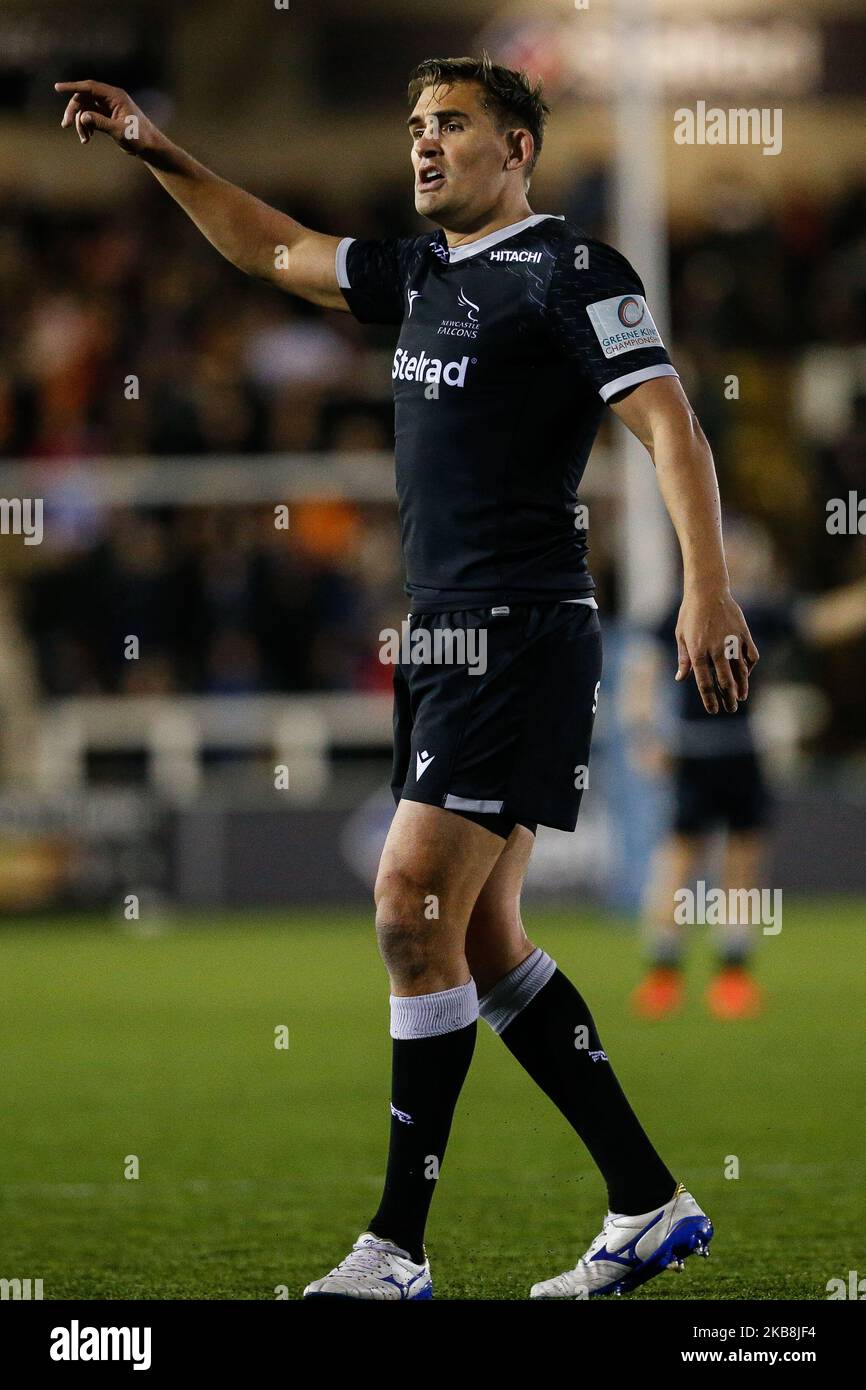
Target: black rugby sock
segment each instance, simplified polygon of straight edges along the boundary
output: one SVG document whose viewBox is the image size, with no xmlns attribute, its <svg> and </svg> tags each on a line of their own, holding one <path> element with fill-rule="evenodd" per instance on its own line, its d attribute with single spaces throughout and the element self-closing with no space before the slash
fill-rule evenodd
<svg viewBox="0 0 866 1390">
<path fill-rule="evenodd" d="M 567 1119 L 583 1141 L 606 1181 L 611 1211 L 635 1216 L 670 1201 L 677 1183 L 650 1142 L 624 1094 L 603 1049 L 592 1015 L 581 995 L 558 968 L 501 1032 L 501 1037 L 516 1058 Z"/>
<path fill-rule="evenodd" d="M 424 1229 L 450 1131 L 457 1100 L 470 1065 L 476 1040 L 477 1021 L 438 1036 L 392 1040 L 392 1087 L 390 1145 L 384 1190 L 378 1210 L 368 1226 L 371 1232 L 404 1248 L 415 1263 L 424 1262 Z"/>
</svg>

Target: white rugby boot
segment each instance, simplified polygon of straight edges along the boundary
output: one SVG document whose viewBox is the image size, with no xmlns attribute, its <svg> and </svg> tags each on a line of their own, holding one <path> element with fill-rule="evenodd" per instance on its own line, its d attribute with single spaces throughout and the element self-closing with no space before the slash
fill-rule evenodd
<svg viewBox="0 0 866 1390">
<path fill-rule="evenodd" d="M 608 1212 L 603 1227 L 575 1268 L 533 1286 L 529 1297 L 535 1299 L 580 1299 L 629 1292 L 668 1268 L 682 1271 L 684 1259 L 693 1254 L 709 1256 L 709 1243 L 713 1235 L 712 1223 L 683 1184 L 679 1184 L 673 1197 L 666 1205 L 641 1215 L 619 1215 Z"/>
<path fill-rule="evenodd" d="M 407 1252 L 389 1241 L 365 1231 L 359 1237 L 349 1255 L 327 1275 L 310 1283 L 304 1290 L 303 1298 L 347 1298 L 385 1300 L 431 1299 L 434 1295 L 429 1260 L 420 1265 L 412 1261 Z"/>
</svg>

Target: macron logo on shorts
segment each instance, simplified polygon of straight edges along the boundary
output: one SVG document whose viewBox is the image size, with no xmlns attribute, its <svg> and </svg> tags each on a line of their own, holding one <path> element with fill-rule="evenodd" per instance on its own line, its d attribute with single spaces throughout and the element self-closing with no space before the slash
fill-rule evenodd
<svg viewBox="0 0 866 1390">
<path fill-rule="evenodd" d="M 434 759 L 436 755 L 430 755 L 425 751 L 416 753 L 416 781 L 419 781 L 422 776 Z"/>
</svg>

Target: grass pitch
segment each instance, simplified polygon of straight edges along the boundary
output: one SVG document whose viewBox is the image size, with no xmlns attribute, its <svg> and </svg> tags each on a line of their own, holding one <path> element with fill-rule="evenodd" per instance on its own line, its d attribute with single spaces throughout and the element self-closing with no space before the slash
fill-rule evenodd
<svg viewBox="0 0 866 1390">
<path fill-rule="evenodd" d="M 3 1067 L 0 1143 L 0 1277 L 43 1278 L 45 1298 L 272 1299 L 280 1285 L 293 1297 L 341 1258 L 378 1203 L 388 1126 L 387 988 L 367 918 L 286 914 L 167 920 L 158 935 L 126 935 L 97 921 L 9 924 L 0 929 L 0 1045 Z M 696 936 L 688 1008 L 678 1020 L 654 1026 L 631 1021 L 625 1003 L 640 970 L 634 933 L 590 913 L 528 913 L 528 928 L 587 996 L 621 1081 L 670 1168 L 685 1180 L 717 1224 L 712 1258 L 650 1282 L 633 1299 L 826 1299 L 826 1280 L 865 1268 L 861 1131 L 866 1051 L 859 984 L 865 903 L 805 901 L 786 905 L 783 932 L 762 942 L 758 973 L 770 993 L 767 1015 L 754 1023 L 722 1024 L 706 1016 L 700 1001 L 712 957 L 703 931 Z M 572 1265 L 599 1228 L 606 1204 L 600 1178 L 567 1125 L 483 1024 L 458 1112 L 427 1236 L 438 1298 L 524 1299 L 532 1282 Z M 273 1045 L 281 1024 L 289 1029 L 288 1050 Z"/>
</svg>

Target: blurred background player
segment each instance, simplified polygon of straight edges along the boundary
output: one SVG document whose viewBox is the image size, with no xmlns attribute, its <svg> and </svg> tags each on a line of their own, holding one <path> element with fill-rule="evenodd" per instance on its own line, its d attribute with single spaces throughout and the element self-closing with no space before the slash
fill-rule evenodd
<svg viewBox="0 0 866 1390">
<path fill-rule="evenodd" d="M 669 700 L 663 678 L 677 616 L 674 606 L 652 632 L 653 641 L 635 662 L 625 712 L 631 728 L 633 762 L 648 775 L 667 774 L 671 780 L 673 810 L 669 828 L 656 849 L 645 896 L 643 933 L 649 970 L 632 995 L 633 1009 L 644 1018 L 657 1019 L 676 1013 L 684 1002 L 685 929 L 674 921 L 675 894 L 694 881 L 711 856 L 715 833 L 723 832 L 718 877 L 730 903 L 732 890 L 758 887 L 767 865 L 772 808 L 759 731 L 755 729 L 754 696 L 725 721 L 708 719 L 696 690 L 688 683 L 677 683 Z M 752 630 L 761 651 L 779 660 L 786 648 L 798 643 L 823 646 L 852 639 L 866 629 L 866 579 L 816 597 L 795 596 L 779 564 L 769 532 L 756 520 L 737 518 L 725 522 L 730 578 L 749 611 Z M 728 919 L 714 928 L 718 963 L 705 995 L 707 1008 L 720 1019 L 755 1017 L 763 1004 L 763 990 L 751 973 L 755 931 L 749 922 Z"/>
</svg>

